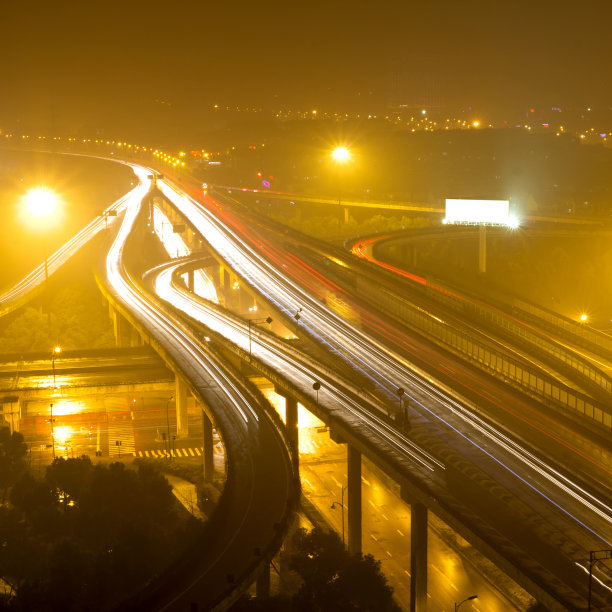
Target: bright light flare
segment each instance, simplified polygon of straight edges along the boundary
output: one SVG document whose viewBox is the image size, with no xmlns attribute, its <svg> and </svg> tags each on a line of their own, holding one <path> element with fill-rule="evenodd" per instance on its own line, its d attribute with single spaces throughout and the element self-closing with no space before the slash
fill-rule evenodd
<svg viewBox="0 0 612 612">
<path fill-rule="evenodd" d="M 58 199 L 56 194 L 44 187 L 39 187 L 28 190 L 24 197 L 24 201 L 27 213 L 33 217 L 44 218 L 53 215 L 57 208 L 57 203 Z"/>
<path fill-rule="evenodd" d="M 510 215 L 507 220 L 506 225 L 508 228 L 513 229 L 518 229 L 520 226 L 520 219 L 517 217 Z"/>
<path fill-rule="evenodd" d="M 332 152 L 332 156 L 335 161 L 339 163 L 344 163 L 348 162 L 351 158 L 351 154 L 349 150 L 343 146 L 335 148 Z"/>
<path fill-rule="evenodd" d="M 582 323 L 586 323 L 588 320 L 588 316 L 586 313 L 582 313 L 580 316 L 580 320 Z"/>
</svg>

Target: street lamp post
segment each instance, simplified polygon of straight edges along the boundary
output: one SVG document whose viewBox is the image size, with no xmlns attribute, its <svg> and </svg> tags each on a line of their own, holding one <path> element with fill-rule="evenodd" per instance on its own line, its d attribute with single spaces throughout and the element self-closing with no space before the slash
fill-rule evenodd
<svg viewBox="0 0 612 612">
<path fill-rule="evenodd" d="M 53 462 L 55 459 L 55 455 L 54 434 L 54 428 L 53 407 L 53 403 L 51 403 L 50 406 L 50 418 L 51 430 L 52 448 L 52 452 Z"/>
<path fill-rule="evenodd" d="M 331 153 L 332 158 L 336 162 L 338 166 L 345 164 L 351 160 L 351 152 L 347 147 L 343 146 L 339 146 L 334 149 Z M 338 204 L 341 208 L 341 200 L 342 196 L 341 183 L 339 176 L 338 179 Z M 345 208 L 345 223 L 348 222 L 348 208 Z"/>
<path fill-rule="evenodd" d="M 471 596 L 470 596 L 458 603 L 456 603 L 454 604 L 454 608 L 455 612 L 457 612 L 459 608 L 463 603 L 476 599 L 479 596 L 477 595 L 473 595 Z"/>
<path fill-rule="evenodd" d="M 50 218 L 56 213 L 58 202 L 57 196 L 51 191 L 43 187 L 31 189 L 24 195 L 25 212 L 27 216 L 28 223 L 32 223 L 40 229 L 47 229 Z M 45 248 L 44 257 L 44 263 L 45 281 L 48 282 L 48 258 L 46 242 L 42 241 Z"/>
<path fill-rule="evenodd" d="M 257 318 L 248 319 L 248 324 L 249 346 L 249 359 L 253 358 L 252 357 L 252 337 L 251 326 L 254 322 L 255 324 L 264 322 L 268 324 L 272 324 L 273 320 L 270 316 L 266 318 L 256 319 Z"/>
<path fill-rule="evenodd" d="M 57 356 L 61 353 L 61 349 L 58 345 L 53 349 L 52 354 L 52 363 L 53 383 L 53 387 L 54 391 L 57 389 L 56 384 L 55 363 L 55 360 Z"/>
<path fill-rule="evenodd" d="M 321 387 L 321 383 L 317 381 L 315 381 L 312 386 L 313 388 L 316 392 L 316 403 L 318 407 L 318 403 L 319 391 Z"/>
<path fill-rule="evenodd" d="M 344 516 L 345 506 L 344 502 L 345 492 L 346 487 L 342 485 L 341 490 L 341 502 L 336 501 L 332 502 L 331 507 L 333 510 L 337 505 L 341 507 L 341 515 L 342 521 L 341 519 L 342 531 L 342 539 L 343 547 L 345 544 L 345 521 Z"/>
<path fill-rule="evenodd" d="M 299 320 L 301 317 L 300 313 L 302 312 L 302 308 L 301 307 L 297 309 L 295 314 L 294 315 L 294 319 L 295 319 L 297 324 L 299 324 Z"/>
<path fill-rule="evenodd" d="M 587 611 L 590 612 L 592 609 L 592 578 L 593 568 L 595 564 L 599 561 L 608 559 L 612 559 L 612 549 L 604 549 L 606 550 L 590 551 L 589 554 L 589 574 L 588 597 L 588 604 Z"/>
</svg>

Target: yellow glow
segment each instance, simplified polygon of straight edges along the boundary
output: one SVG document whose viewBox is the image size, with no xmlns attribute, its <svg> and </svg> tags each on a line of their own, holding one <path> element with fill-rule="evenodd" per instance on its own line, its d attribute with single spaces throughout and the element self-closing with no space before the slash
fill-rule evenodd
<svg viewBox="0 0 612 612">
<path fill-rule="evenodd" d="M 53 434 L 54 438 L 58 444 L 65 444 L 69 440 L 72 435 L 72 428 L 68 426 L 61 426 L 55 428 Z"/>
<path fill-rule="evenodd" d="M 479 127 L 480 123 L 478 120 L 474 120 L 476 121 L 473 121 L 472 125 L 474 126 L 472 127 Z"/>
<path fill-rule="evenodd" d="M 336 148 L 332 151 L 332 156 L 334 160 L 340 163 L 344 163 L 350 160 L 351 154 L 349 150 L 345 146 L 341 146 Z"/>
<path fill-rule="evenodd" d="M 582 315 L 581 313 L 580 320 L 582 322 L 587 322 L 588 318 L 588 315 L 584 313 Z"/>
<path fill-rule="evenodd" d="M 57 346 L 54 349 L 54 353 L 59 354 L 61 351 L 61 347 Z"/>
<path fill-rule="evenodd" d="M 26 207 L 27 213 L 33 217 L 40 218 L 50 217 L 55 211 L 57 207 L 57 196 L 51 191 L 42 186 L 37 188 L 31 189 L 25 194 L 24 202 Z"/>
</svg>

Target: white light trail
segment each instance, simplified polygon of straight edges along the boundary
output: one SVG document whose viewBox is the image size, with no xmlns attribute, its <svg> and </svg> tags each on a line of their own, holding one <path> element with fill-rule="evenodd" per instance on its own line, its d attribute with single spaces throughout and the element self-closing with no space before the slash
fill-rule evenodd
<svg viewBox="0 0 612 612">
<path fill-rule="evenodd" d="M 409 386 L 425 396 L 435 409 L 429 407 L 412 395 L 410 397 L 432 416 L 511 474 L 520 482 L 588 531 L 602 542 L 611 545 L 612 535 L 609 531 L 612 521 L 612 512 L 610 507 L 552 468 L 518 444 L 511 441 L 496 429 L 427 382 L 427 376 L 420 372 L 414 373 L 415 368 L 399 355 L 388 349 L 375 339 L 337 316 L 267 261 L 244 240 L 194 200 L 162 181 L 160 187 L 165 196 L 181 211 L 231 267 L 289 316 L 302 307 L 300 324 L 338 353 L 350 356 L 350 360 L 391 395 L 400 386 Z M 534 484 L 539 477 L 544 478 L 555 490 L 551 496 Z M 444 409 L 463 422 L 460 430 L 442 415 Z M 580 505 L 574 512 L 565 508 L 567 497 Z M 603 534 L 599 532 L 601 524 L 597 519 L 594 524 L 588 515 L 594 515 L 607 526 Z M 493 443 L 497 449 L 489 451 L 484 447 L 490 448 Z"/>
</svg>

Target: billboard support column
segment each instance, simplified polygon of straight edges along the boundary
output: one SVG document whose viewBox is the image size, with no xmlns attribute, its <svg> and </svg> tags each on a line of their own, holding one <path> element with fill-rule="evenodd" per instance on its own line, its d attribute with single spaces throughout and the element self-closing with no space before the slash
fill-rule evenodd
<svg viewBox="0 0 612 612">
<path fill-rule="evenodd" d="M 478 249 L 479 269 L 478 267 L 479 274 L 486 274 L 486 225 L 483 224 L 479 226 L 479 244 Z"/>
</svg>

